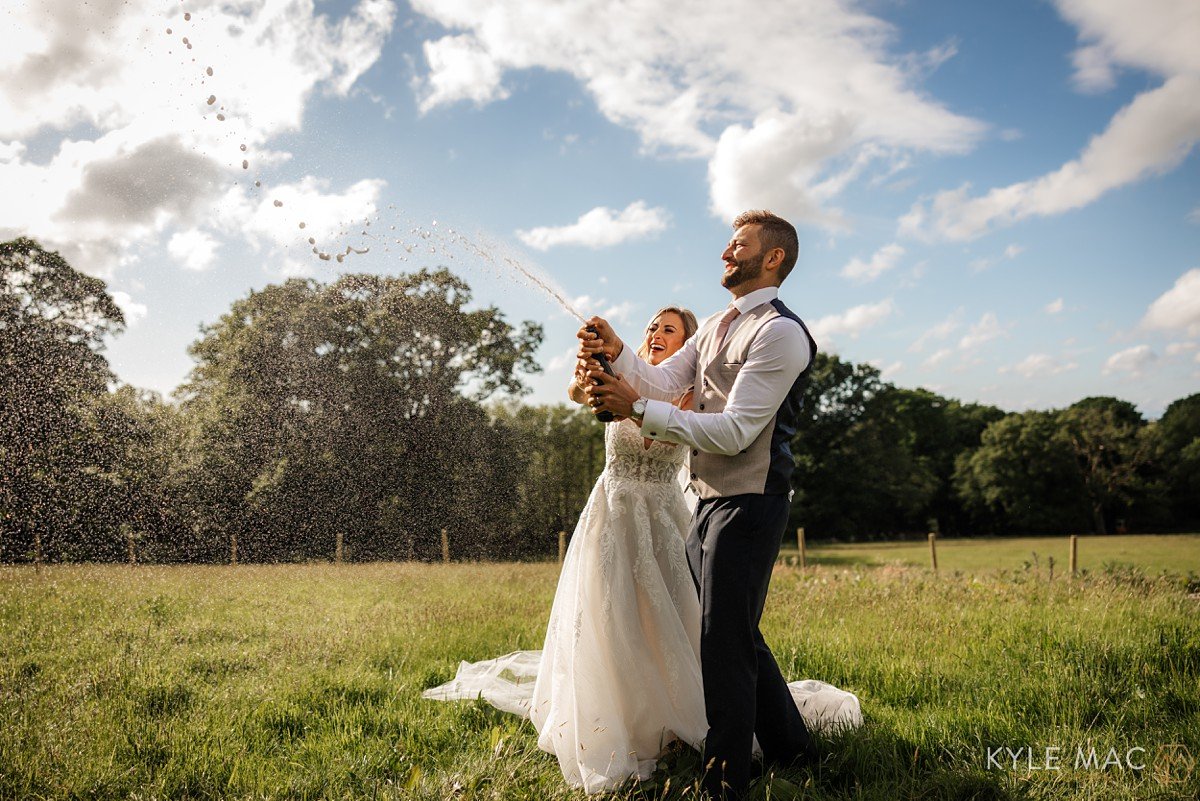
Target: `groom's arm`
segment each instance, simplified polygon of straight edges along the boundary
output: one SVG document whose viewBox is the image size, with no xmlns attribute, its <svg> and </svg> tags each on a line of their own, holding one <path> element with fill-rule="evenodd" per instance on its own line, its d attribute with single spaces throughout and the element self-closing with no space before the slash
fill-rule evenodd
<svg viewBox="0 0 1200 801">
<path fill-rule="evenodd" d="M 776 414 L 796 379 L 809 363 L 809 339 L 799 325 L 784 317 L 767 324 L 759 331 L 735 380 L 725 409 L 720 413 L 703 412 L 702 388 L 698 386 L 692 406 L 698 411 L 684 410 L 664 404 L 647 404 L 641 433 L 646 437 L 685 445 L 708 452 L 731 456 L 739 453 L 750 445 Z"/>
<path fill-rule="evenodd" d="M 683 394 L 694 383 L 697 356 L 695 335 L 686 341 L 681 349 L 659 365 L 652 365 L 631 352 L 631 348 L 625 346 L 612 364 L 613 370 L 622 376 L 643 396 L 648 399 L 647 409 L 660 406 L 672 406 L 673 401 Z"/>
</svg>

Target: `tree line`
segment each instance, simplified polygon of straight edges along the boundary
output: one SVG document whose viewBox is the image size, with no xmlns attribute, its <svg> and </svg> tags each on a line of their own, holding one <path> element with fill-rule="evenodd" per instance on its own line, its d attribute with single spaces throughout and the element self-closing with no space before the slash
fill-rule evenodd
<svg viewBox="0 0 1200 801">
<path fill-rule="evenodd" d="M 348 274 L 328 283 L 296 278 L 240 298 L 188 348 L 195 367 L 171 400 L 117 382 L 103 354 L 105 340 L 123 331 L 124 317 L 100 280 L 83 274 L 29 238 L 0 243 L 0 561 L 127 559 L 131 549 L 141 561 L 227 561 L 233 540 L 245 562 L 329 559 L 339 537 L 347 559 L 440 559 L 443 528 L 458 559 L 528 559 L 554 553 L 556 531 L 572 529 L 604 460 L 603 429 L 586 410 L 568 404 L 530 405 L 519 402 L 544 334 L 534 322 L 511 324 L 496 307 L 475 308 L 468 284 L 443 268 L 391 276 Z M 869 539 L 930 530 L 959 535 L 1188 528 L 1200 521 L 1200 394 L 1176 401 L 1158 421 L 1146 421 L 1131 403 L 1112 398 L 1089 398 L 1062 410 L 1013 413 L 890 385 L 874 368 L 819 354 L 807 392 L 806 412 L 792 445 L 797 467 L 792 516 L 813 538 Z"/>
</svg>

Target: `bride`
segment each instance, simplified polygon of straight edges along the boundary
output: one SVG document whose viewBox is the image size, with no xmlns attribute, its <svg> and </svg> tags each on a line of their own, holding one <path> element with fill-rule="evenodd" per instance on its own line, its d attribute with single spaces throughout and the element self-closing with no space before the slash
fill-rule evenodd
<svg viewBox="0 0 1200 801">
<path fill-rule="evenodd" d="M 636 425 L 623 421 L 605 426 L 606 463 L 577 524 L 565 557 L 541 652 L 519 652 L 477 664 L 462 663 L 454 680 L 424 692 L 425 697 L 442 700 L 483 697 L 498 708 L 528 716 L 538 731 L 538 747 L 556 756 L 566 781 L 590 793 L 617 788 L 633 778 L 648 780 L 663 749 L 677 739 L 699 750 L 707 730 L 699 655 L 701 609 L 684 547 L 691 516 L 679 481 L 686 451 L 672 444 L 643 439 Z M 793 695 L 806 721 L 815 726 L 856 725 L 862 721 L 856 697 L 815 681 L 791 684 Z M 637 354 L 655 366 L 674 354 L 697 329 L 696 317 L 689 310 L 666 306 L 652 318 Z M 568 394 L 583 403 L 586 371 L 580 367 Z M 690 392 L 677 402 L 686 408 Z"/>
</svg>

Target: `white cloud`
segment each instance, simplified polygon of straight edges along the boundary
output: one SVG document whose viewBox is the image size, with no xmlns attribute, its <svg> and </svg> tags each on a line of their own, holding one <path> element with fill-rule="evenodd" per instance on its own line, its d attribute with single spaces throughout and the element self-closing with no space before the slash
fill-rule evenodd
<svg viewBox="0 0 1200 801">
<path fill-rule="evenodd" d="M 828 343 L 835 343 L 843 335 L 855 340 L 862 332 L 881 322 L 892 314 L 895 309 L 893 300 L 889 298 L 874 304 L 864 304 L 853 307 L 839 314 L 828 315 L 819 319 L 809 327 L 820 348 L 833 349 Z"/>
<path fill-rule="evenodd" d="M 1200 223 L 1200 206 L 1195 207 L 1197 208 L 1192 209 L 1187 216 L 1187 219 L 1191 222 L 1196 223 Z"/>
<path fill-rule="evenodd" d="M 924 349 L 930 342 L 944 340 L 960 327 L 964 309 L 960 307 L 944 320 L 928 329 L 909 346 L 908 351 L 913 352 L 918 352 Z"/>
<path fill-rule="evenodd" d="M 253 247 L 291 248 L 296 246 L 302 252 L 315 248 L 324 253 L 345 253 L 344 239 L 376 212 L 385 182 L 377 179 L 360 180 L 340 192 L 330 191 L 330 181 L 309 176 L 298 182 L 273 186 L 257 195 L 240 188 L 229 190 L 216 207 L 217 221 L 224 229 L 240 231 Z"/>
<path fill-rule="evenodd" d="M 921 365 L 926 368 L 932 368 L 943 362 L 953 354 L 954 350 L 950 348 L 942 348 L 931 354 Z"/>
<path fill-rule="evenodd" d="M 553 373 L 569 368 L 573 372 L 577 361 L 578 347 L 571 346 L 567 349 L 560 352 L 549 359 L 546 366 L 547 372 Z"/>
<path fill-rule="evenodd" d="M 1083 0 L 1057 0 L 1060 13 L 1078 27 L 1083 45 L 1075 55 L 1076 85 L 1094 92 L 1111 84 L 1113 67 L 1122 64 L 1163 76 L 1165 82 L 1138 95 L 1112 118 L 1107 128 L 1091 140 L 1078 157 L 1053 172 L 971 197 L 969 184 L 917 202 L 900 221 L 900 232 L 923 239 L 967 240 L 1022 219 L 1054 215 L 1086 206 L 1113 189 L 1176 168 L 1200 138 L 1200 52 L 1200 14 L 1196 14 L 1194 0 L 1161 0 L 1152 11 L 1139 4 Z"/>
<path fill-rule="evenodd" d="M 195 271 L 204 271 L 214 262 L 218 242 L 210 234 L 198 229 L 193 229 L 188 231 L 182 231 L 173 235 L 167 245 L 168 253 L 185 268 Z"/>
<path fill-rule="evenodd" d="M 893 243 L 883 247 L 874 254 L 868 262 L 855 258 L 841 269 L 841 276 L 863 283 L 871 281 L 895 267 L 900 258 L 905 252 L 904 248 L 897 244 Z"/>
<path fill-rule="evenodd" d="M 501 67 L 480 45 L 474 37 L 467 35 L 445 37 L 422 45 L 431 71 L 426 82 L 414 80 L 420 98 L 419 108 L 423 114 L 438 106 L 466 100 L 482 105 L 492 101 L 506 98 L 509 92 L 501 86 Z"/>
<path fill-rule="evenodd" d="M 1013 259 L 1024 251 L 1024 247 L 1016 243 L 1006 246 L 1004 253 L 1004 257 L 1008 259 Z"/>
<path fill-rule="evenodd" d="M 1107 360 L 1102 371 L 1105 376 L 1116 373 L 1126 373 L 1136 377 L 1141 375 L 1157 358 L 1150 346 L 1144 344 L 1125 349 L 1114 354 Z"/>
<path fill-rule="evenodd" d="M 633 325 L 634 323 L 632 316 L 633 311 L 638 308 L 638 304 L 628 301 L 623 301 L 609 307 L 602 316 L 611 321 L 621 322 L 627 325 Z"/>
<path fill-rule="evenodd" d="M 1063 298 L 1058 298 L 1045 306 L 1044 311 L 1048 314 L 1055 315 L 1061 313 L 1064 308 L 1064 302 Z"/>
<path fill-rule="evenodd" d="M 279 4 L 256 0 L 233 4 L 199 1 L 188 4 L 189 20 L 178 5 L 155 0 L 100 0 L 90 3 L 53 0 L 6 9 L 6 24 L 0 27 L 0 137 L 48 137 L 51 153 L 28 162 L 23 148 L 5 147 L 0 163 L 0 235 L 25 234 L 61 251 L 78 269 L 106 276 L 173 229 L 187 229 L 207 219 L 227 186 L 290 157 L 270 147 L 279 136 L 299 130 L 309 101 L 317 91 L 343 98 L 378 57 L 396 14 L 392 0 L 363 0 L 338 19 L 317 13 L 311 0 Z"/>
<path fill-rule="evenodd" d="M 1200 268 L 1193 268 L 1178 278 L 1172 288 L 1155 300 L 1148 309 L 1141 323 L 1143 327 L 1154 329 L 1186 331 L 1189 336 L 1200 335 Z"/>
<path fill-rule="evenodd" d="M 1164 352 L 1169 356 L 1173 357 L 1185 354 L 1200 349 L 1200 343 L 1192 342 L 1175 342 L 1167 345 Z"/>
<path fill-rule="evenodd" d="M 479 103 L 506 96 L 505 77 L 510 72 L 540 68 L 576 77 L 608 120 L 636 131 L 646 152 L 709 159 L 710 207 L 726 221 L 745 209 L 767 207 L 794 220 L 838 224 L 839 216 L 827 203 L 872 163 L 902 164 L 906 151 L 955 152 L 967 149 L 984 131 L 982 123 L 950 112 L 912 84 L 954 51 L 943 46 L 915 59 L 888 53 L 895 39 L 893 28 L 846 0 L 810 0 L 803 4 L 766 5 L 749 14 L 736 4 L 683 0 L 649 0 L 614 8 L 602 0 L 565 4 L 551 0 L 413 0 L 413 8 L 451 31 L 426 49 L 429 73 L 417 80 L 423 109 L 463 100 Z"/>
<path fill-rule="evenodd" d="M 110 293 L 116 305 L 120 308 L 124 315 L 127 327 L 132 327 L 147 316 L 148 311 L 148 307 L 144 304 L 136 302 L 127 292 L 116 290 Z"/>
<path fill-rule="evenodd" d="M 880 368 L 880 375 L 881 379 L 886 381 L 892 379 L 902 371 L 904 366 L 903 362 L 896 360 Z"/>
<path fill-rule="evenodd" d="M 597 207 L 583 214 L 574 224 L 558 227 L 540 227 L 516 232 L 517 237 L 528 246 L 541 251 L 560 246 L 580 246 L 596 249 L 614 246 L 627 241 L 643 239 L 666 229 L 670 223 L 670 216 L 664 208 L 658 207 L 650 208 L 643 200 L 637 200 L 619 212 L 606 207 Z"/>
<path fill-rule="evenodd" d="M 1035 353 L 1028 356 L 1020 362 L 1009 367 L 1003 367 L 999 368 L 999 373 L 1014 372 L 1019 374 L 1027 379 L 1044 378 L 1060 374 L 1077 368 L 1078 364 L 1074 362 L 1063 362 L 1052 356 L 1042 353 Z"/>
<path fill-rule="evenodd" d="M 999 323 L 996 315 L 992 312 L 987 312 L 980 318 L 979 322 L 970 327 L 967 334 L 963 336 L 959 343 L 959 349 L 965 351 L 972 350 L 996 338 L 1007 335 Z"/>
</svg>

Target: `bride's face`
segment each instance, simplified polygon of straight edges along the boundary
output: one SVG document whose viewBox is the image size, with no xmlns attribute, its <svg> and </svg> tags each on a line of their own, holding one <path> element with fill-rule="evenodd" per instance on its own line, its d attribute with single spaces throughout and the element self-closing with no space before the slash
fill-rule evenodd
<svg viewBox="0 0 1200 801">
<path fill-rule="evenodd" d="M 652 365 L 656 365 L 664 361 L 680 349 L 685 341 L 685 336 L 683 322 L 680 316 L 673 312 L 664 312 L 655 318 L 646 329 L 646 337 L 645 342 L 646 348 L 646 361 Z"/>
</svg>

